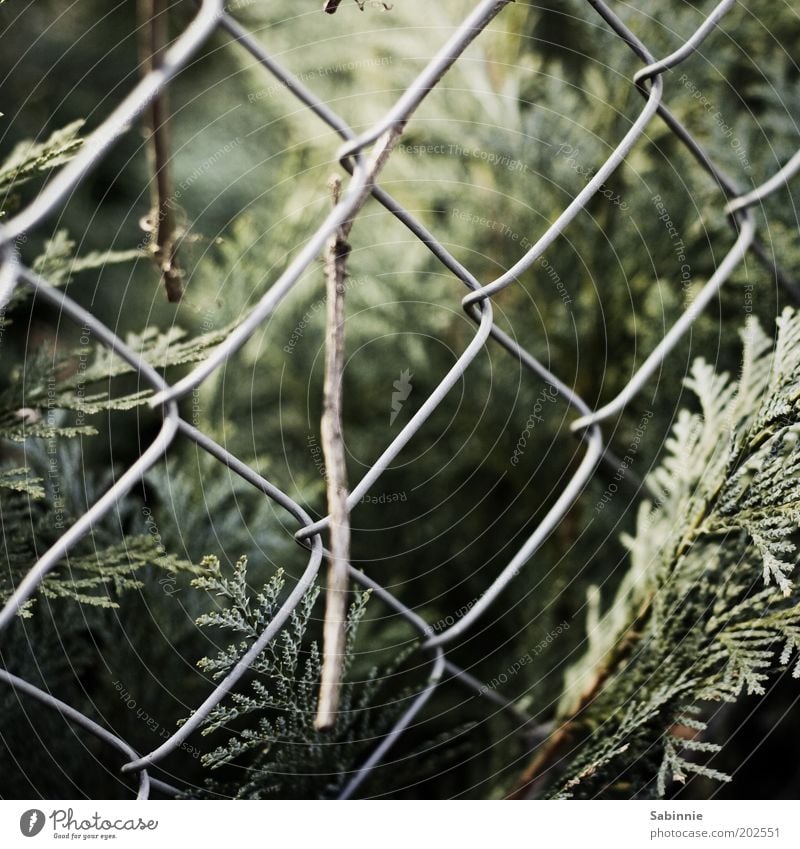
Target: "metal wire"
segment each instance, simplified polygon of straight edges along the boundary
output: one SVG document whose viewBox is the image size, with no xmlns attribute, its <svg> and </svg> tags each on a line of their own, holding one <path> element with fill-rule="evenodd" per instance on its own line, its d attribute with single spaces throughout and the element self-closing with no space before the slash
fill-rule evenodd
<svg viewBox="0 0 800 849">
<path fill-rule="evenodd" d="M 359 136 L 319 97 L 278 63 L 223 7 L 223 0 L 199 0 L 199 12 L 166 54 L 159 67 L 149 72 L 85 141 L 80 152 L 54 176 L 35 200 L 0 228 L 0 310 L 22 284 L 79 326 L 86 327 L 153 389 L 150 406 L 161 411 L 164 420 L 160 432 L 135 463 L 32 566 L 0 613 L 1 634 L 49 573 L 80 538 L 121 502 L 134 486 L 164 456 L 176 437 L 187 438 L 285 510 L 300 525 L 294 537 L 310 551 L 306 569 L 269 624 L 232 670 L 180 728 L 161 745 L 143 756 L 84 714 L 24 680 L 0 669 L 1 682 L 49 707 L 125 754 L 124 773 L 139 773 L 139 798 L 147 798 L 150 786 L 173 796 L 180 790 L 149 776 L 148 769 L 178 748 L 228 694 L 265 646 L 274 639 L 317 576 L 325 551 L 321 534 L 329 525 L 329 516 L 316 521 L 292 498 L 180 416 L 177 401 L 200 384 L 240 349 L 264 323 L 319 255 L 328 237 L 345 221 L 357 215 L 369 194 L 394 216 L 469 290 L 461 305 L 477 326 L 473 339 L 414 416 L 387 447 L 351 492 L 347 505 L 352 511 L 416 434 L 492 338 L 533 375 L 548 382 L 580 416 L 570 426 L 583 436 L 586 454 L 551 509 L 479 599 L 460 620 L 436 635 L 433 627 L 373 579 L 351 566 L 351 578 L 369 588 L 420 633 L 422 650 L 431 652 L 431 671 L 426 684 L 393 727 L 346 783 L 340 798 L 351 798 L 409 726 L 438 687 L 450 679 L 486 697 L 501 709 L 506 710 L 536 738 L 548 734 L 548 726 L 536 726 L 530 715 L 450 661 L 445 648 L 469 631 L 532 558 L 582 492 L 606 450 L 598 423 L 629 405 L 750 250 L 794 293 L 798 285 L 772 263 L 756 235 L 756 226 L 749 208 L 785 184 L 800 168 L 800 151 L 763 184 L 744 194 L 663 104 L 663 75 L 694 53 L 736 1 L 722 0 L 710 11 L 696 31 L 668 56 L 658 61 L 603 0 L 586 0 L 644 64 L 630 82 L 646 98 L 645 105 L 609 157 L 530 249 L 494 281 L 483 284 L 416 218 L 375 182 L 394 142 L 423 100 L 471 44 L 511 0 L 480 1 L 381 120 Z M 343 196 L 259 302 L 217 348 L 182 379 L 172 385 L 93 314 L 19 262 L 13 242 L 60 208 L 73 190 L 217 29 L 228 34 L 235 46 L 248 52 L 260 65 L 343 140 L 338 159 L 351 178 Z M 737 239 L 693 302 L 665 335 L 615 399 L 594 411 L 569 387 L 494 323 L 491 297 L 519 279 L 569 225 L 625 159 L 657 114 L 721 188 Z"/>
<path fill-rule="evenodd" d="M 78 725 L 111 746 L 122 752 L 127 758 L 136 757 L 136 753 L 129 745 L 77 710 L 62 702 L 43 690 L 4 670 L 0 670 L 0 681 L 9 686 L 18 693 L 31 697 L 48 707 L 63 715 L 66 719 Z M 138 799 L 144 799 L 148 798 L 151 782 L 146 770 L 142 770 L 139 776 L 139 784 Z"/>
</svg>

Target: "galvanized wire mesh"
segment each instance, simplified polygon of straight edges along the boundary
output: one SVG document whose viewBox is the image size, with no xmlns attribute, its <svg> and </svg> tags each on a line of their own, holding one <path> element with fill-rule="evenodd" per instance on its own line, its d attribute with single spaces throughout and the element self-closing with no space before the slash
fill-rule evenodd
<svg viewBox="0 0 800 849">
<path fill-rule="evenodd" d="M 118 505 L 151 467 L 162 461 L 173 440 L 187 438 L 284 509 L 299 525 L 295 537 L 309 549 L 308 565 L 272 621 L 227 676 L 172 736 L 143 757 L 92 719 L 22 679 L 0 669 L 0 679 L 23 696 L 33 697 L 125 754 L 125 773 L 139 773 L 139 798 L 147 798 L 151 786 L 172 795 L 178 789 L 148 776 L 148 771 L 196 731 L 283 626 L 316 577 L 325 554 L 323 536 L 330 519 L 313 520 L 302 506 L 181 416 L 177 402 L 222 366 L 259 330 L 306 270 L 317 260 L 328 238 L 360 209 L 369 194 L 394 216 L 468 289 L 461 304 L 478 327 L 471 342 L 433 392 L 348 495 L 351 510 L 373 486 L 409 441 L 416 435 L 491 338 L 532 373 L 549 382 L 580 415 L 571 428 L 583 434 L 584 457 L 549 512 L 475 604 L 450 627 L 438 631 L 363 572 L 351 567 L 352 579 L 368 587 L 419 631 L 432 660 L 428 683 L 345 786 L 341 798 L 351 797 L 406 729 L 438 686 L 451 679 L 480 692 L 527 723 L 529 716 L 446 658 L 451 643 L 474 626 L 550 535 L 587 484 L 605 450 L 599 423 L 623 409 L 654 373 L 750 250 L 766 264 L 770 258 L 758 240 L 750 207 L 781 186 L 800 168 L 800 152 L 766 182 L 746 194 L 724 173 L 663 102 L 663 75 L 694 53 L 736 1 L 723 0 L 712 9 L 692 36 L 667 57 L 658 60 L 603 0 L 587 1 L 643 63 L 631 82 L 645 98 L 641 112 L 593 176 L 529 250 L 496 279 L 481 283 L 419 220 L 376 183 L 376 175 L 416 109 L 470 44 L 512 0 L 481 0 L 378 123 L 357 135 L 332 108 L 289 72 L 225 10 L 223 0 L 201 0 L 196 17 L 165 54 L 162 65 L 148 73 L 86 141 L 79 153 L 51 179 L 35 200 L 0 227 L 0 309 L 18 286 L 26 286 L 79 326 L 89 328 L 101 342 L 129 364 L 154 393 L 149 404 L 163 413 L 161 432 L 116 482 L 32 567 L 0 613 L 0 631 L 7 628 L 50 571 L 91 528 Z M 351 177 L 340 200 L 257 304 L 220 345 L 184 378 L 170 385 L 107 326 L 63 292 L 19 262 L 14 246 L 19 235 L 31 231 L 66 201 L 67 197 L 217 29 L 231 36 L 231 49 L 245 50 L 293 96 L 343 139 L 338 161 Z M 493 323 L 492 298 L 533 265 L 617 169 L 657 114 L 715 181 L 736 239 L 696 298 L 640 366 L 616 398 L 594 411 L 573 390 Z"/>
</svg>

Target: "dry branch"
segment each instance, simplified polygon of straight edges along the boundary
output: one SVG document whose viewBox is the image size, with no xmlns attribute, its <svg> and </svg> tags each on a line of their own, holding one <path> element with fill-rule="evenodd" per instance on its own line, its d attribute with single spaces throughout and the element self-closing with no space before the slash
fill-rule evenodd
<svg viewBox="0 0 800 849">
<path fill-rule="evenodd" d="M 328 730 L 335 722 L 339 703 L 346 636 L 345 629 L 347 605 L 349 549 L 350 534 L 345 455 L 342 431 L 342 374 L 344 362 L 344 298 L 347 273 L 347 259 L 350 249 L 347 240 L 355 218 L 371 194 L 372 187 L 404 128 L 405 121 L 393 126 L 377 141 L 372 155 L 366 166 L 368 178 L 349 216 L 327 242 L 324 254 L 327 300 L 326 356 L 321 441 L 327 472 L 327 495 L 329 518 L 330 548 L 325 617 L 323 632 L 323 662 L 318 706 L 315 727 Z M 334 205 L 338 203 L 342 181 L 335 174 L 330 181 Z"/>
<path fill-rule="evenodd" d="M 148 156 L 153 175 L 151 210 L 147 223 L 150 235 L 149 251 L 158 267 L 169 302 L 180 302 L 183 292 L 182 274 L 176 259 L 177 245 L 177 227 L 175 215 L 175 201 L 172 189 L 168 119 L 168 97 L 166 87 L 155 96 L 145 113 L 145 120 Z M 167 0 L 139 0 L 141 62 L 143 75 L 158 67 L 169 42 L 168 30 Z"/>
<path fill-rule="evenodd" d="M 344 303 L 348 256 L 350 247 L 346 239 L 347 227 L 341 225 L 329 240 L 324 253 L 327 305 L 326 351 L 321 441 L 327 472 L 327 500 L 330 519 L 330 546 L 323 642 L 323 662 L 317 714 L 315 724 L 318 729 L 328 729 L 334 726 L 339 705 L 342 671 L 346 645 L 346 625 L 350 534 L 346 461 L 342 429 L 342 381 L 345 351 L 344 334 Z M 334 176 L 331 180 L 334 206 L 338 201 L 341 187 L 340 177 Z"/>
</svg>

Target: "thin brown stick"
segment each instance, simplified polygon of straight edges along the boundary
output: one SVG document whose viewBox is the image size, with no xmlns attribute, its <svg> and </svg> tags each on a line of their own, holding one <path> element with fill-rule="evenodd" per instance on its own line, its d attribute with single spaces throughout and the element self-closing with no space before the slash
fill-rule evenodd
<svg viewBox="0 0 800 849">
<path fill-rule="evenodd" d="M 327 496 L 329 517 L 330 549 L 323 641 L 323 661 L 317 713 L 314 727 L 321 730 L 334 726 L 339 705 L 345 649 L 350 529 L 345 456 L 342 432 L 342 375 L 344 363 L 344 298 L 347 273 L 347 259 L 350 249 L 347 239 L 357 215 L 370 196 L 374 184 L 404 128 L 406 122 L 400 122 L 389 129 L 376 143 L 372 155 L 365 166 L 369 176 L 349 216 L 329 239 L 324 252 L 327 300 L 326 353 L 321 441 L 327 474 Z M 331 184 L 334 206 L 338 202 L 341 189 L 341 179 L 333 175 Z"/>
<path fill-rule="evenodd" d="M 169 113 L 167 91 L 165 87 L 154 99 L 145 113 L 148 158 L 155 178 L 152 185 L 151 210 L 148 223 L 150 230 L 149 250 L 159 270 L 169 302 L 180 302 L 183 292 L 182 274 L 176 259 L 177 247 L 177 227 L 175 215 L 175 202 L 172 190 L 168 120 Z M 139 0 L 142 69 L 143 75 L 160 65 L 169 40 L 167 20 L 168 0 Z"/>
<path fill-rule="evenodd" d="M 323 411 L 321 422 L 321 441 L 327 475 L 327 500 L 330 519 L 330 538 L 325 617 L 323 633 L 323 662 L 318 707 L 315 725 L 320 730 L 331 728 L 335 723 L 339 705 L 346 640 L 346 625 L 350 534 L 346 461 L 342 430 L 342 381 L 345 351 L 344 336 L 344 303 L 348 256 L 350 247 L 345 237 L 349 228 L 343 225 L 328 240 L 324 255 L 327 303 L 327 321 Z M 338 201 L 341 187 L 341 179 L 335 175 L 331 180 L 334 206 Z"/>
</svg>

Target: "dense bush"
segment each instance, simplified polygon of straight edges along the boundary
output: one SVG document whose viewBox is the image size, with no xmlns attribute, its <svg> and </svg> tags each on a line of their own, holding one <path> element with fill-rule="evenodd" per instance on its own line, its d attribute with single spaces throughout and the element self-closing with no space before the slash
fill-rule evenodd
<svg viewBox="0 0 800 849">
<path fill-rule="evenodd" d="M 453 659 L 543 722 L 564 726 L 536 750 L 518 718 L 453 683 L 445 683 L 361 792 L 426 797 L 501 797 L 521 787 L 544 795 L 628 797 L 679 792 L 751 796 L 776 791 L 744 770 L 720 790 L 798 692 L 782 672 L 796 668 L 800 627 L 791 577 L 797 521 L 798 325 L 789 291 L 750 254 L 637 400 L 603 427 L 611 457 L 531 562 L 452 652 Z M 131 131 L 70 199 L 64 211 L 17 245 L 23 260 L 86 306 L 173 379 L 206 354 L 272 284 L 327 211 L 339 140 L 221 32 L 171 87 L 172 170 L 186 295 L 172 304 L 145 249 L 150 169 L 140 138 Z M 292 519 L 195 447 L 179 438 L 162 464 L 66 558 L 0 641 L 3 666 L 94 716 L 142 752 L 152 750 L 235 662 L 305 567 Z M 381 176 L 381 184 L 416 214 L 483 283 L 506 270 L 570 201 L 623 135 L 643 103 L 630 82 L 639 60 L 585 2 L 571 1 L 509 5 L 420 107 Z M 557 498 L 585 448 L 568 430 L 574 412 L 492 342 L 352 516 L 352 562 L 439 629 L 474 604 Z M 594 407 L 614 397 L 717 266 L 734 239 L 720 190 L 658 118 L 622 166 L 536 265 L 495 299 L 496 322 Z M 346 702 L 334 733 L 313 730 L 323 606 L 315 588 L 248 677 L 165 767 L 191 795 L 334 797 L 426 679 L 430 663 L 413 628 L 377 599 L 353 590 Z M 0 500 L 4 550 L 0 589 L 4 599 L 36 559 L 139 453 L 160 426 L 143 385 L 92 337 L 20 289 L 0 323 Z M 348 262 L 344 431 L 352 485 L 429 396 L 475 333 L 459 302 L 467 290 L 385 209 L 370 202 L 354 225 Z M 61 4 L 43 0 L 20 11 L 12 1 L 0 7 L 5 81 L 21 95 L 15 112 L 4 102 L 0 184 L 3 218 L 24 206 L 136 80 L 135 4 L 76 3 L 50 28 Z M 182 414 L 319 517 L 327 513 L 319 430 L 325 321 L 323 272 L 310 270 L 243 351 L 182 403 Z M 698 52 L 665 78 L 665 99 L 714 159 L 745 188 L 765 180 L 796 151 L 798 134 L 797 12 L 760 0 L 732 11 Z M 264 45 L 359 131 L 380 117 L 472 5 L 412 3 L 343 5 L 335 17 L 320 14 L 317 2 L 232 3 L 234 13 Z M 0 689 L 3 797 L 129 794 L 114 758 L 98 744 L 65 732 L 62 718 Z M 656 56 L 666 55 L 695 29 L 709 4 L 638 2 L 619 11 Z M 759 236 L 789 278 L 800 276 L 796 210 L 791 189 L 775 193 L 758 212 Z M 764 702 L 735 735 L 746 692 Z M 172 33 L 187 23 L 192 3 L 171 11 Z M 773 767 L 774 781 L 794 795 L 790 776 Z"/>
</svg>

